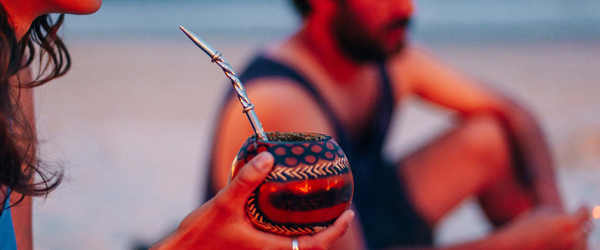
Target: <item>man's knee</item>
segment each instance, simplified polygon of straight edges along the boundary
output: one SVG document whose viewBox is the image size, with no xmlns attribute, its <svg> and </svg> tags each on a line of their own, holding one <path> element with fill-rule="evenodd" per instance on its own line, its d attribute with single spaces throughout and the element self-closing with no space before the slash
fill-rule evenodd
<svg viewBox="0 0 600 250">
<path fill-rule="evenodd" d="M 469 150 L 475 154 L 478 159 L 482 161 L 483 165 L 488 166 L 492 171 L 489 173 L 496 175 L 502 176 L 510 172 L 510 148 L 507 134 L 500 120 L 492 115 L 479 115 L 468 118 L 464 121 L 463 128 L 467 138 L 467 143 Z"/>
</svg>

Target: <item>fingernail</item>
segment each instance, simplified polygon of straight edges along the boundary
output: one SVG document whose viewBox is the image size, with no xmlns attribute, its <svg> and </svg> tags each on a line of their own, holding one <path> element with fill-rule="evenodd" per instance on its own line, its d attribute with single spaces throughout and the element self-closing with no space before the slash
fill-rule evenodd
<svg viewBox="0 0 600 250">
<path fill-rule="evenodd" d="M 354 211 L 350 210 L 350 212 L 348 216 L 348 221 L 351 222 L 354 218 L 355 214 Z"/>
<path fill-rule="evenodd" d="M 264 172 L 269 170 L 271 166 L 267 163 L 271 160 L 272 156 L 270 154 L 266 153 L 259 153 L 254 159 L 256 164 L 255 165 L 256 168 L 261 171 Z"/>
</svg>

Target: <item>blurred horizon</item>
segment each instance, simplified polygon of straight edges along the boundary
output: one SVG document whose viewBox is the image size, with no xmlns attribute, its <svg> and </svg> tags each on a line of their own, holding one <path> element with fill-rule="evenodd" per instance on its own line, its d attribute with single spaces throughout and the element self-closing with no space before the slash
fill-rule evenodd
<svg viewBox="0 0 600 250">
<path fill-rule="evenodd" d="M 168 1 L 164 0 L 105 0 L 100 11 L 92 16 L 68 16 L 65 24 L 67 39 L 91 38 L 96 39 L 134 38 L 161 39 L 177 39 L 181 37 L 177 26 L 182 25 L 199 34 L 233 39 L 240 36 L 263 42 L 275 39 L 290 33 L 296 28 L 299 22 L 299 17 L 293 8 L 290 0 L 232 0 L 228 1 L 210 0 L 197 1 L 187 0 Z M 411 33 L 416 41 L 430 43 L 499 42 L 540 42 L 600 40 L 600 1 L 590 0 L 537 0 L 523 1 L 515 0 L 495 1 L 461 0 L 448 1 L 442 0 L 416 0 L 416 12 Z"/>
<path fill-rule="evenodd" d="M 138 243 L 152 243 L 170 233 L 185 216 L 198 206 L 201 198 L 211 132 L 223 91 L 231 87 L 226 77 L 177 27 L 182 25 L 199 35 L 221 52 L 238 72 L 246 65 L 248 59 L 263 47 L 293 33 L 299 25 L 299 19 L 289 0 L 105 0 L 99 12 L 89 16 L 67 15 L 62 33 L 73 60 L 72 69 L 67 75 L 35 89 L 36 124 L 40 137 L 40 154 L 44 160 L 65 163 L 68 179 L 44 200 L 38 198 L 34 204 L 34 237 L 36 249 L 132 249 Z M 545 131 L 556 160 L 558 185 L 568 211 L 575 211 L 580 204 L 600 205 L 600 98 L 600 15 L 600 0 L 502 0 L 492 1 L 470 0 L 415 0 L 417 6 L 410 39 L 423 46 L 439 59 L 468 74 L 511 94 L 534 113 Z M 384 154 L 395 159 L 412 150 L 448 126 L 448 114 L 415 100 L 406 100 L 394 118 Z M 458 206 L 436 229 L 436 247 L 481 238 L 492 229 L 472 199 Z M 595 230 L 590 237 L 590 247 L 600 249 L 600 230 Z M 594 225 L 600 228 L 600 219 Z"/>
</svg>

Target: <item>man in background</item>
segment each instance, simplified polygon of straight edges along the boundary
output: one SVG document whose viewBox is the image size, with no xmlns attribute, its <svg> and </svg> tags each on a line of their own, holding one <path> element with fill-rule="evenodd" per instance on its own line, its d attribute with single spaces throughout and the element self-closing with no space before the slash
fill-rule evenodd
<svg viewBox="0 0 600 250">
<path fill-rule="evenodd" d="M 408 43 L 407 28 L 413 13 L 412 0 L 293 0 L 302 17 L 302 25 L 295 34 L 255 58 L 241 77 L 264 127 L 269 131 L 317 132 L 333 136 L 348 156 L 355 180 L 354 208 L 359 218 L 339 243 L 338 249 L 425 247 L 432 245 L 432 231 L 453 208 L 467 198 L 475 196 L 489 219 L 498 229 L 483 239 L 451 247 L 458 249 L 577 249 L 586 247 L 588 211 L 584 208 L 572 215 L 564 212 L 555 184 L 552 160 L 543 134 L 535 119 L 520 105 L 505 95 L 445 65 L 423 50 Z M 397 162 L 391 162 L 382 156 L 382 149 L 392 116 L 402 101 L 413 96 L 455 112 L 457 120 L 453 129 Z M 254 132 L 240 112 L 235 96 L 229 95 L 217 127 L 215 147 L 212 153 L 208 198 L 226 185 L 231 162 L 242 144 Z"/>
</svg>

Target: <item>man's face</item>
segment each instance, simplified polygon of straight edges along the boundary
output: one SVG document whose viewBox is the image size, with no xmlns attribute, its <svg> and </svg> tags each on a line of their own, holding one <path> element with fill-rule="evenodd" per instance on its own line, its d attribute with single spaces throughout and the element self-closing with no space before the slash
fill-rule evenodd
<svg viewBox="0 0 600 250">
<path fill-rule="evenodd" d="M 352 59 L 359 62 L 376 61 L 382 61 L 399 52 L 403 47 L 405 43 L 408 24 L 413 12 L 413 5 L 411 0 L 339 0 L 340 6 L 333 19 L 331 28 L 334 38 L 343 52 Z"/>
</svg>

